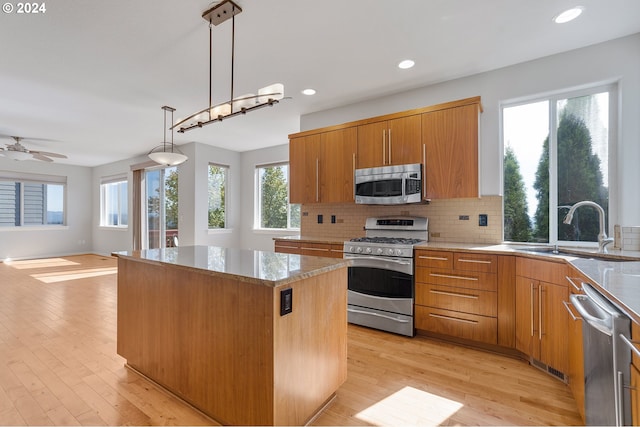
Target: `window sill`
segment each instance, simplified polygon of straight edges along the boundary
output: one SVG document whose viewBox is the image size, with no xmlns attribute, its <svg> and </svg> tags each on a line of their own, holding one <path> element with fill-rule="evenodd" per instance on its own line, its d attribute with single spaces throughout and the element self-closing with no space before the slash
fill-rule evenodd
<svg viewBox="0 0 640 427">
<path fill-rule="evenodd" d="M 233 232 L 233 229 L 231 228 L 212 228 L 207 230 L 208 234 L 229 234 Z"/>
<path fill-rule="evenodd" d="M 9 232 L 32 231 L 57 231 L 68 230 L 70 226 L 62 225 L 50 225 L 46 226 L 43 225 L 39 226 L 22 226 L 4 227 L 0 227 L 0 232 L 5 231 Z"/>
<path fill-rule="evenodd" d="M 128 231 L 128 226 L 124 226 L 120 227 L 116 226 L 101 226 L 97 227 L 101 230 L 114 231 Z"/>
<path fill-rule="evenodd" d="M 278 234 L 285 233 L 294 234 L 298 234 L 300 233 L 300 229 L 289 228 L 287 229 L 273 229 L 259 228 L 255 228 L 254 227 L 253 232 L 259 234 Z"/>
</svg>

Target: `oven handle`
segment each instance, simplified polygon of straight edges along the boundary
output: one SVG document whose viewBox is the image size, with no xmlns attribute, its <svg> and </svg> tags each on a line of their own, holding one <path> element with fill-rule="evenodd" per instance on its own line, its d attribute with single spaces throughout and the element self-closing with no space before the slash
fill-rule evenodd
<svg viewBox="0 0 640 427">
<path fill-rule="evenodd" d="M 409 323 L 409 320 L 402 319 L 398 319 L 393 317 L 384 315 L 374 312 L 367 311 L 348 308 L 347 311 L 353 313 L 370 315 L 387 319 L 395 321 L 399 323 Z"/>
<path fill-rule="evenodd" d="M 345 254 L 344 258 L 347 259 L 356 260 L 360 259 L 361 260 L 382 261 L 395 263 L 401 265 L 411 265 L 413 261 L 404 261 L 392 258 L 371 256 L 365 256 L 351 255 Z"/>
</svg>

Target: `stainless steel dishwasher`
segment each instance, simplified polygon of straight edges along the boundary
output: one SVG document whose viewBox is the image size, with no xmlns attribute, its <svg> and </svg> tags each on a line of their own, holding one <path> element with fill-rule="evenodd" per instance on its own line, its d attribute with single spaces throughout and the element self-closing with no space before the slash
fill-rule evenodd
<svg viewBox="0 0 640 427">
<path fill-rule="evenodd" d="M 630 375 L 631 352 L 619 336 L 630 337 L 630 319 L 592 286 L 583 282 L 582 287 L 584 294 L 575 294 L 570 297 L 572 303 L 583 319 L 583 342 L 585 386 L 585 420 L 587 425 L 618 426 L 631 425 L 630 394 L 624 382 Z"/>
</svg>

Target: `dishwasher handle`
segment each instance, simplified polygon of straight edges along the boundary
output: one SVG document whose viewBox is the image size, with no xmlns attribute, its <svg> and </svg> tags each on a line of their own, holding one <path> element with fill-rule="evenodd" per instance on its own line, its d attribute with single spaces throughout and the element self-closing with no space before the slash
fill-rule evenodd
<svg viewBox="0 0 640 427">
<path fill-rule="evenodd" d="M 578 294 L 571 294 L 570 299 L 572 304 L 586 322 L 601 332 L 609 336 L 613 336 L 612 326 L 609 318 L 601 318 L 590 314 L 584 304 L 589 304 L 593 305 L 593 300 L 586 295 Z"/>
</svg>

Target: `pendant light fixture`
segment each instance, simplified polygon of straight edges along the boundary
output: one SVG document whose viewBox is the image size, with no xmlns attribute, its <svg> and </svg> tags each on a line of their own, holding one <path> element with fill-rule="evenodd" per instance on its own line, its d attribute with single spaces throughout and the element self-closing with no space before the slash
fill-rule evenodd
<svg viewBox="0 0 640 427">
<path fill-rule="evenodd" d="M 189 158 L 181 152 L 174 144 L 173 139 L 173 128 L 171 128 L 171 142 L 167 143 L 166 135 L 167 125 L 167 112 L 171 112 L 171 122 L 173 122 L 173 116 L 174 108 L 167 106 L 163 106 L 164 114 L 164 134 L 163 143 L 153 149 L 148 153 L 148 157 L 157 163 L 169 166 L 173 166 L 178 165 L 186 161 Z"/>
<path fill-rule="evenodd" d="M 248 94 L 238 97 L 234 97 L 234 69 L 235 47 L 235 16 L 243 10 L 231 0 L 223 0 L 204 12 L 202 16 L 209 24 L 209 106 L 174 124 L 171 129 L 177 128 L 180 133 L 231 117 L 278 103 L 284 96 L 284 85 L 280 83 L 271 84 L 258 90 L 258 94 Z M 232 19 L 231 56 L 231 70 L 230 97 L 228 101 L 216 105 L 212 103 L 212 28 L 228 20 Z"/>
</svg>

